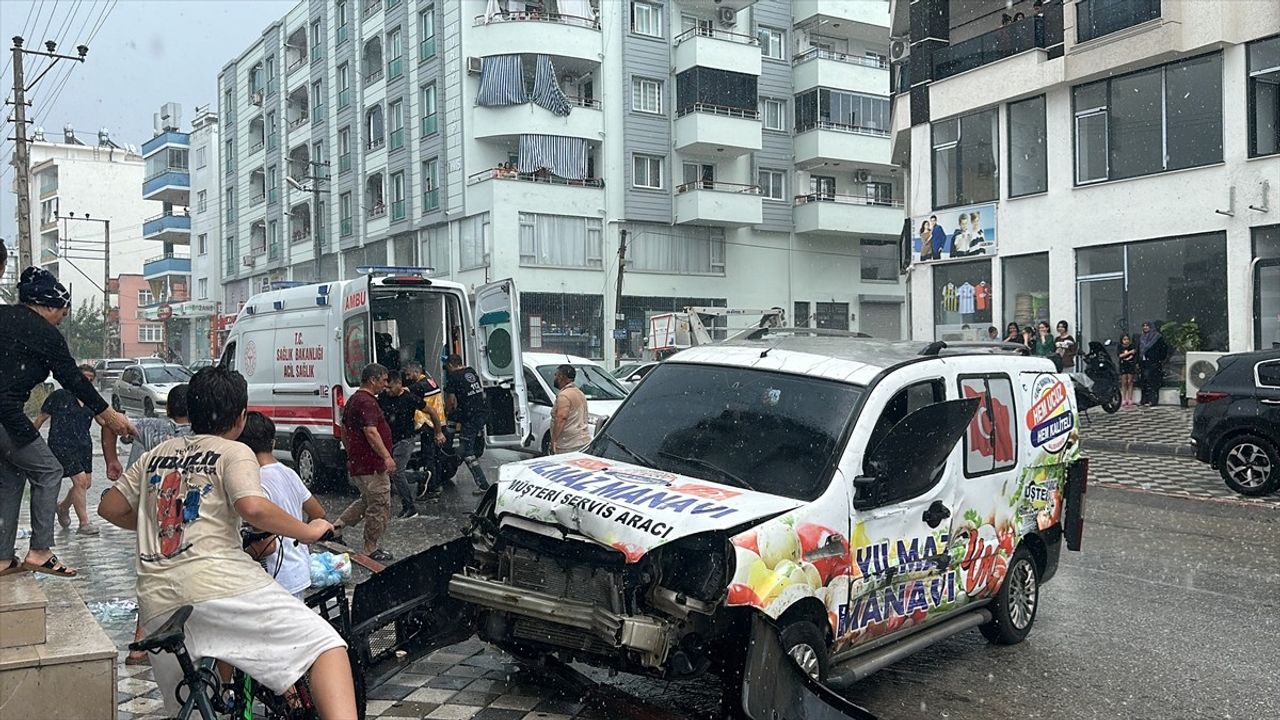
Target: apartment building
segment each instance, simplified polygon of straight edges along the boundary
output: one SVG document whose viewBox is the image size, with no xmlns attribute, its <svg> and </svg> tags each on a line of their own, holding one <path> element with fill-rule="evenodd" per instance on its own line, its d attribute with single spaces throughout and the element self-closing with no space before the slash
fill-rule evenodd
<svg viewBox="0 0 1280 720">
<path fill-rule="evenodd" d="M 694 304 L 786 309 L 798 323 L 899 337 L 906 319 L 897 245 L 903 222 L 900 173 L 889 160 L 888 3 L 880 0 L 650 0 L 590 2 L 586 0 L 307 0 L 224 67 L 219 79 L 225 221 L 222 238 L 224 306 L 231 309 L 270 282 L 325 278 L 352 277 L 362 264 L 430 265 L 436 274 L 472 285 L 512 276 L 520 289 L 525 346 L 609 359 L 641 352 L 649 315 Z"/>
<path fill-rule="evenodd" d="M 1193 0 L 1030 0 L 954 3 L 941 0 L 895 0 L 891 5 L 894 40 L 893 160 L 909 170 L 906 197 L 915 262 L 909 273 L 914 338 L 942 339 L 984 337 L 988 326 L 1067 320 L 1081 341 L 1112 339 L 1139 331 L 1142 322 L 1173 323 L 1171 339 L 1203 351 L 1240 351 L 1280 343 L 1280 72 L 1280 6 L 1273 2 Z M 1176 363 L 1166 382 L 1180 382 Z"/>
</svg>

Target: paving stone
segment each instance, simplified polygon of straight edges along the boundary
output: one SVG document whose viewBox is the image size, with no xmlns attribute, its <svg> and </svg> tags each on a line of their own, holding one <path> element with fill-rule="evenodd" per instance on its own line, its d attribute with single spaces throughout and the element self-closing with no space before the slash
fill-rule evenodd
<svg viewBox="0 0 1280 720">
<path fill-rule="evenodd" d="M 450 676 L 470 678 L 479 678 L 485 675 L 488 671 L 484 668 L 460 664 L 452 667 L 445 671 L 445 675 Z"/>
<path fill-rule="evenodd" d="M 401 700 L 411 693 L 415 691 L 414 687 L 405 685 L 395 684 L 385 684 L 368 692 L 366 696 L 370 699 L 389 700 Z"/>
<path fill-rule="evenodd" d="M 453 690 L 460 690 L 472 682 L 474 678 L 464 677 L 439 676 L 428 681 L 427 686 L 433 688 L 437 688 Z"/>
<path fill-rule="evenodd" d="M 456 694 L 455 690 L 426 687 L 417 689 L 403 699 L 408 702 L 424 702 L 437 704 L 441 704 L 450 700 Z"/>
<path fill-rule="evenodd" d="M 500 696 L 500 693 L 492 693 L 476 692 L 464 690 L 454 695 L 448 702 L 467 705 L 474 705 L 484 707 Z"/>
<path fill-rule="evenodd" d="M 482 708 L 472 706 L 456 705 L 446 705 L 437 708 L 424 717 L 433 720 L 471 720 Z"/>
<path fill-rule="evenodd" d="M 119 705 L 119 710 L 137 714 L 149 714 L 163 711 L 163 702 L 157 699 L 138 697 Z"/>
<path fill-rule="evenodd" d="M 532 711 L 541 701 L 541 697 L 512 694 L 507 694 L 499 697 L 490 703 L 489 707 L 500 709 L 504 709 L 517 710 L 525 712 Z"/>
<path fill-rule="evenodd" d="M 482 710 L 474 716 L 472 720 L 521 720 L 526 715 L 526 711 L 495 708 L 491 706 Z"/>
</svg>

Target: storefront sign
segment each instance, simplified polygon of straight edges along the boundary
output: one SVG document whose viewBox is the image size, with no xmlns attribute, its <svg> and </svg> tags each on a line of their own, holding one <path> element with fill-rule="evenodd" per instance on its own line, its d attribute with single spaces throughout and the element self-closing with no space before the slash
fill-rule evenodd
<svg viewBox="0 0 1280 720">
<path fill-rule="evenodd" d="M 986 204 L 938 211 L 929 215 L 913 219 L 912 262 L 922 262 L 968 258 L 990 257 L 997 254 L 996 204 Z"/>
</svg>

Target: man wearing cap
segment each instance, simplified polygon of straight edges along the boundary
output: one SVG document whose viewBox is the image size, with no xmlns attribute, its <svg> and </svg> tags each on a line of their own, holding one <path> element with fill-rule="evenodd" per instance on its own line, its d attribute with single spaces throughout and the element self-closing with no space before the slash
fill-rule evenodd
<svg viewBox="0 0 1280 720">
<path fill-rule="evenodd" d="M 33 266 L 24 270 L 17 285 L 20 304 L 0 306 L 0 576 L 26 570 L 72 578 L 77 571 L 60 563 L 52 551 L 54 520 L 63 469 L 23 410 L 32 390 L 52 373 L 58 382 L 93 412 L 98 423 L 121 436 L 131 436 L 134 430 L 125 416 L 109 407 L 90 382 L 81 373 L 57 327 L 67 317 L 71 304 L 71 294 L 49 271 Z M 32 532 L 29 551 L 20 564 L 16 556 L 15 546 L 19 508 L 27 481 L 32 487 L 30 504 Z"/>
</svg>

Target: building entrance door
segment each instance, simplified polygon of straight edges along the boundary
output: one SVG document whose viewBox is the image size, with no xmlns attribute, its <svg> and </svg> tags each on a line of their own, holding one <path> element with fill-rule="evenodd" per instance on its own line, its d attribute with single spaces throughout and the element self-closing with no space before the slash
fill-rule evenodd
<svg viewBox="0 0 1280 720">
<path fill-rule="evenodd" d="M 1117 345 L 1122 334 L 1131 332 L 1126 314 L 1126 284 L 1123 272 L 1108 275 L 1079 278 L 1077 282 L 1078 333 L 1077 341 L 1083 348 L 1091 341 L 1104 342 L 1109 338 Z"/>
</svg>

